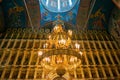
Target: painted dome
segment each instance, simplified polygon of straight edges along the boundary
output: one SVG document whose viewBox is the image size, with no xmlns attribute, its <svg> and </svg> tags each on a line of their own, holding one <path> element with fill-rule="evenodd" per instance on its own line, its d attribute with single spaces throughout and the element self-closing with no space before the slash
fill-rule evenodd
<svg viewBox="0 0 120 80">
<path fill-rule="evenodd" d="M 70 10 L 76 5 L 77 1 L 80 1 L 78 0 L 40 0 L 43 6 L 48 10 L 52 12 L 65 12 Z"/>
</svg>

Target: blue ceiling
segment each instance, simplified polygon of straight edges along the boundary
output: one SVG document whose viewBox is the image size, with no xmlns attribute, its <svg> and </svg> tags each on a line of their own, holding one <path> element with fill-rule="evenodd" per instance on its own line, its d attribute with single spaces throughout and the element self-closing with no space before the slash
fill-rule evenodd
<svg viewBox="0 0 120 80">
<path fill-rule="evenodd" d="M 62 20 L 66 22 L 68 22 L 74 25 L 76 24 L 76 18 L 78 11 L 78 9 L 80 5 L 78 4 L 80 4 L 80 0 L 39 0 L 40 7 L 41 17 L 41 21 L 40 21 L 42 26 L 48 22 L 57 20 L 58 17 Z"/>
<path fill-rule="evenodd" d="M 33 27 L 38 28 L 39 28 L 49 22 L 57 20 L 58 16 L 59 16 L 60 19 L 64 21 L 74 25 L 78 25 L 79 29 L 81 29 L 85 26 L 83 25 L 85 24 L 81 25 L 78 23 L 85 23 L 87 24 L 86 27 L 88 29 L 108 29 L 108 24 L 111 13 L 114 6 L 112 0 L 96 0 L 96 1 L 94 6 L 92 10 L 93 3 L 92 5 L 92 1 L 95 1 L 95 0 L 25 0 L 28 10 L 30 17 L 30 18 L 29 20 L 28 16 L 27 11 L 25 7 L 24 0 L 3 0 L 0 4 L 0 13 L 4 13 L 0 15 L 5 17 L 1 20 L 4 20 L 4 25 L 2 24 L 1 23 L 0 27 L 3 26 L 5 27 L 3 28 L 12 27 L 23 27 L 21 28 L 27 27 L 31 27 L 30 22 L 30 20 L 31 18 L 31 20 Z M 88 15 L 90 10 L 91 10 L 90 16 Z M 81 16 L 86 16 L 86 15 L 90 17 L 83 17 Z M 86 1 L 91 2 L 87 4 Z M 88 23 L 87 21 L 88 18 Z M 78 13 L 79 12 L 81 13 Z"/>
<path fill-rule="evenodd" d="M 41 2 L 39 3 L 43 3 L 42 4 L 48 11 L 57 13 L 62 12 L 70 11 L 77 3 L 78 2 L 80 1 L 78 0 L 38 0 Z"/>
</svg>

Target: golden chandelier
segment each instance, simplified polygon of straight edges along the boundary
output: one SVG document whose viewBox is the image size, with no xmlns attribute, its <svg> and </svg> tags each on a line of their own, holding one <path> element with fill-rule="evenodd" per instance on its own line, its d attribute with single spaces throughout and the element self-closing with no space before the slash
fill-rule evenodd
<svg viewBox="0 0 120 80">
<path fill-rule="evenodd" d="M 71 32 L 71 30 L 67 31 L 69 32 L 67 33 L 63 30 L 62 25 L 58 24 L 53 28 L 53 32 L 49 35 L 49 39 L 50 45 L 52 45 L 57 49 L 61 49 L 59 48 L 63 49 L 67 49 L 71 43 L 72 30 Z"/>
<path fill-rule="evenodd" d="M 73 31 L 72 30 L 68 30 L 68 31 L 63 28 L 61 23 L 56 22 L 58 23 L 56 24 L 55 25 L 55 26 L 51 32 L 52 33 L 48 34 L 48 40 L 45 41 L 47 42 L 43 45 L 44 51 L 39 51 L 38 54 L 40 57 L 40 62 L 43 67 L 44 68 L 48 70 L 54 70 L 59 72 L 59 68 L 61 71 L 61 67 L 63 71 L 64 68 L 65 71 L 69 70 L 74 69 L 80 65 L 82 56 L 82 52 L 80 50 L 80 44 L 76 41 L 78 40 L 72 40 L 73 35 Z"/>
</svg>

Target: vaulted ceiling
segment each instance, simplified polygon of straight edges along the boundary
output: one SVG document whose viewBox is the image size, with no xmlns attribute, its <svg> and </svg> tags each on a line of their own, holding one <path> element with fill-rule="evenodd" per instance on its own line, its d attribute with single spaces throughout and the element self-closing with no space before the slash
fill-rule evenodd
<svg viewBox="0 0 120 80">
<path fill-rule="evenodd" d="M 8 27 L 30 27 L 39 28 L 48 22 L 56 20 L 56 17 L 59 15 L 62 19 L 64 21 L 74 25 L 78 28 L 76 29 L 108 29 L 108 24 L 110 16 L 111 13 L 114 6 L 113 2 L 111 0 L 3 0 L 3 1 L 1 0 L 1 4 L 0 5 L 2 8 L 1 12 L 3 12 L 5 25 L 5 29 Z M 53 3 L 49 3 L 52 2 L 53 1 Z M 44 6 L 47 5 L 49 6 Z M 40 2 L 42 1 L 42 3 Z"/>
</svg>

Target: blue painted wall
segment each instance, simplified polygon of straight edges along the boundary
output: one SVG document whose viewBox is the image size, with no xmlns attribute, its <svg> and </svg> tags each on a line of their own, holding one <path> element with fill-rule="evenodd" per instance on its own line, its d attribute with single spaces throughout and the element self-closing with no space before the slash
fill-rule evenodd
<svg viewBox="0 0 120 80">
<path fill-rule="evenodd" d="M 12 27 L 19 27 L 23 28 L 27 27 L 31 27 L 30 22 L 28 18 L 27 12 L 25 6 L 24 2 L 22 1 L 24 0 L 3 0 L 2 2 L 2 6 L 4 15 L 5 23 L 5 28 Z M 26 2 L 30 17 L 32 22 L 32 25 L 35 29 L 36 27 L 39 28 L 40 26 L 40 13 L 39 0 L 25 0 Z"/>
<path fill-rule="evenodd" d="M 3 0 L 2 2 L 2 6 L 4 14 L 5 23 L 5 27 L 26 27 L 26 12 L 24 6 L 24 4 L 22 0 Z"/>
<path fill-rule="evenodd" d="M 30 15 L 32 21 L 33 27 L 38 28 L 40 28 L 40 23 L 41 25 L 42 26 L 48 22 L 50 21 L 54 21 L 58 18 L 55 17 L 58 15 L 60 15 L 62 20 L 66 22 L 68 22 L 72 24 L 76 25 L 76 18 L 78 10 L 78 9 L 80 2 L 78 2 L 76 6 L 69 11 L 65 12 L 56 12 L 58 13 L 48 11 L 40 2 L 39 4 L 39 0 L 25 0 L 27 4 L 27 5 Z M 10 27 L 23 27 L 21 28 L 27 27 L 31 27 L 30 23 L 29 22 L 25 7 L 23 1 L 24 0 L 3 0 L 1 4 L 3 11 L 5 23 L 5 28 Z M 90 18 L 88 22 L 88 29 L 107 29 L 108 31 L 108 24 L 111 11 L 114 6 L 111 0 L 96 0 L 95 7 L 94 6 L 91 16 L 90 14 Z M 80 15 L 79 13 L 78 15 Z M 81 18 L 80 16 L 79 18 Z"/>
<path fill-rule="evenodd" d="M 96 0 L 96 2 L 91 14 L 90 17 L 88 24 L 88 29 L 108 29 L 108 24 L 110 15 L 112 10 L 114 6 L 112 2 L 112 0 Z"/>
</svg>

